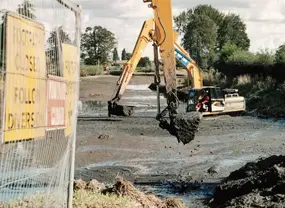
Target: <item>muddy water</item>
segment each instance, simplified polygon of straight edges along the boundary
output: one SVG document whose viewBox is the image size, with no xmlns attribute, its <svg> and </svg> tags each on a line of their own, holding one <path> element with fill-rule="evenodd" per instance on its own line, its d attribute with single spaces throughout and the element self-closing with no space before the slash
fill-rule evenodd
<svg viewBox="0 0 285 208">
<path fill-rule="evenodd" d="M 149 88 L 149 84 L 142 84 L 138 85 L 132 84 L 127 86 L 126 92 L 118 104 L 123 105 L 135 106 L 135 112 L 134 116 L 156 116 L 157 112 L 157 97 L 156 92 L 151 91 Z M 107 101 L 97 101 L 91 100 L 93 101 L 80 101 L 79 108 L 79 116 L 106 116 L 108 110 Z M 165 97 L 161 93 L 160 98 L 160 105 L 162 110 L 167 106 Z M 185 113 L 187 105 L 182 102 L 179 107 L 180 112 Z"/>
<path fill-rule="evenodd" d="M 285 147 L 285 140 L 284 121 L 261 120 L 249 117 L 231 117 L 227 116 L 211 117 L 203 119 L 198 133 L 194 141 L 187 145 L 178 144 L 174 137 L 170 136 L 167 132 L 160 129 L 155 119 L 156 113 L 156 94 L 148 89 L 148 84 L 130 84 L 120 104 L 124 104 L 137 106 L 134 116 L 130 118 L 107 118 L 107 101 L 86 101 L 82 102 L 78 124 L 78 139 L 76 161 L 76 176 L 85 179 L 95 178 L 103 182 L 111 183 L 118 174 L 132 181 L 141 189 L 163 196 L 179 196 L 192 207 L 206 207 L 201 201 L 210 197 L 216 184 L 223 178 L 228 176 L 230 172 L 240 168 L 249 161 L 275 154 L 282 154 Z M 168 182 L 182 179 L 188 183 L 190 188 L 186 188 L 182 194 L 178 184 Z M 108 135 L 110 139 L 102 140 L 97 138 L 102 134 Z M 161 97 L 162 106 L 166 106 L 165 98 Z M 209 168 L 215 171 L 209 173 Z M 179 108 L 184 109 L 183 104 Z"/>
</svg>

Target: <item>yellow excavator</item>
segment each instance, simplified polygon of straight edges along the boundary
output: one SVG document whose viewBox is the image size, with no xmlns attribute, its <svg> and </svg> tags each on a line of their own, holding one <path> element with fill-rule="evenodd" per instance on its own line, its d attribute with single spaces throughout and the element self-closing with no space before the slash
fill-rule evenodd
<svg viewBox="0 0 285 208">
<path fill-rule="evenodd" d="M 189 53 L 182 48 L 176 41 L 175 44 L 175 54 L 176 58 L 186 69 L 188 73 L 188 76 L 191 82 L 191 88 L 189 92 L 187 92 L 187 105 L 186 112 L 199 111 L 203 116 L 207 115 L 228 114 L 233 115 L 237 115 L 245 111 L 246 107 L 245 98 L 239 95 L 237 89 L 222 89 L 217 86 L 203 86 L 203 72 L 199 68 L 195 61 L 190 57 Z"/>
<path fill-rule="evenodd" d="M 194 60 L 190 58 L 190 55 L 177 43 L 177 34 L 173 31 L 172 0 L 143 0 L 144 3 L 150 3 L 148 6 L 154 10 L 154 18 L 145 21 L 143 25 L 130 60 L 125 65 L 114 92 L 112 99 L 108 103 L 108 112 L 109 116 L 113 115 L 122 116 L 129 116 L 133 114 L 134 106 L 123 106 L 118 104 L 124 93 L 128 84 L 130 81 L 138 63 L 147 45 L 151 42 L 153 43 L 154 52 L 155 72 L 156 83 L 158 87 L 160 82 L 159 65 L 159 53 L 162 60 L 164 81 L 165 83 L 165 95 L 167 102 L 167 107 L 161 112 L 159 112 L 156 118 L 159 122 L 160 127 L 167 130 L 179 140 L 177 141 L 186 144 L 193 140 L 196 132 L 199 126 L 199 123 L 202 116 L 201 110 L 197 109 L 205 93 L 209 93 L 207 88 L 203 87 L 202 71 L 197 66 Z M 189 95 L 187 110 L 187 113 L 178 113 L 179 100 L 177 96 L 176 69 L 176 59 L 182 63 L 186 67 L 191 83 L 191 89 Z M 215 105 L 224 105 L 224 100 L 220 102 L 212 95 L 210 101 Z M 215 92 L 219 88 L 211 87 L 211 92 Z M 166 118 L 168 113 L 170 121 L 168 122 Z M 208 111 L 210 112 L 213 108 L 210 107 Z"/>
<path fill-rule="evenodd" d="M 157 79 L 159 79 L 159 69 L 158 52 L 159 52 L 162 60 L 164 80 L 165 81 L 167 106 L 162 112 L 158 114 L 156 119 L 159 121 L 159 126 L 164 129 L 168 130 L 170 134 L 175 136 L 179 142 L 186 144 L 193 140 L 199 125 L 201 117 L 199 113 L 195 112 L 192 112 L 185 114 L 177 112 L 179 101 L 177 97 L 176 68 L 175 50 L 174 43 L 173 25 L 172 4 L 171 0 L 143 0 L 144 3 L 149 3 L 148 7 L 153 9 L 154 13 L 154 18 L 146 21 L 144 23 L 131 58 L 125 66 L 121 75 L 117 83 L 114 96 L 112 98 L 108 103 L 109 116 L 114 115 L 131 115 L 132 111 L 132 107 L 118 105 L 118 102 L 121 98 L 129 82 L 146 46 L 151 42 L 153 43 Z M 168 113 L 169 121 L 166 117 Z"/>
</svg>

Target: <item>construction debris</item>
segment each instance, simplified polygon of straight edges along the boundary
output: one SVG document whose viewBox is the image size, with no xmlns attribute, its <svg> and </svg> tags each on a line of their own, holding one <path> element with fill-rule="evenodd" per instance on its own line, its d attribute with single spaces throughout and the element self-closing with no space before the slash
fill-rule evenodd
<svg viewBox="0 0 285 208">
<path fill-rule="evenodd" d="M 254 162 L 247 163 L 244 167 L 231 173 L 229 177 L 224 180 L 223 183 L 216 188 L 213 199 L 211 202 L 211 207 L 217 207 L 222 208 L 227 207 L 284 207 L 285 201 L 285 156 L 271 156 L 271 157 Z"/>
</svg>

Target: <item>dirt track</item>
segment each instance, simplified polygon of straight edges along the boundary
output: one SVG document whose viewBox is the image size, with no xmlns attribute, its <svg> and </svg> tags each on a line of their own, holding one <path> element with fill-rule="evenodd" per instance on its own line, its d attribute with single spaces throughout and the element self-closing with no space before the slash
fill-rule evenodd
<svg viewBox="0 0 285 208">
<path fill-rule="evenodd" d="M 94 178 L 103 182 L 113 182 L 116 175 L 118 174 L 136 182 L 139 186 L 163 195 L 179 193 L 167 186 L 170 190 L 166 190 L 166 185 L 162 188 L 156 184 L 166 179 L 180 179 L 200 182 L 200 192 L 187 190 L 185 195 L 181 197 L 194 207 L 202 207 L 196 200 L 210 195 L 215 184 L 228 175 L 248 162 L 258 158 L 276 154 L 282 154 L 285 148 L 284 125 L 282 121 L 276 122 L 248 117 L 239 117 L 221 116 L 204 118 L 194 141 L 187 145 L 179 144 L 175 138 L 158 127 L 158 123 L 155 119 L 156 111 L 156 94 L 146 88 L 153 81 L 153 77 L 134 77 L 131 82 L 122 100 L 122 104 L 129 104 L 139 106 L 134 116 L 130 118 L 107 118 L 107 101 L 111 96 L 118 77 L 103 76 L 95 78 L 85 78 L 81 80 L 81 89 L 80 96 L 83 101 L 91 100 L 94 102 L 83 102 L 81 116 L 78 120 L 76 166 L 76 177 L 85 179 Z M 163 99 L 161 104 L 165 106 L 165 102 Z M 181 109 L 185 108 L 182 104 Z"/>
</svg>

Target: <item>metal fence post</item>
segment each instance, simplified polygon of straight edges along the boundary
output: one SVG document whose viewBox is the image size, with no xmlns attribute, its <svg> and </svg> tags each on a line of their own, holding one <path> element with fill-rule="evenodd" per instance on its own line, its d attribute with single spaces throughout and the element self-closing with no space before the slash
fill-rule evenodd
<svg viewBox="0 0 285 208">
<path fill-rule="evenodd" d="M 76 141 L 76 128 L 74 131 L 72 146 L 71 151 L 71 161 L 70 176 L 68 194 L 68 208 L 72 208 L 73 202 L 74 182 L 75 161 Z M 81 12 L 76 12 L 75 11 L 76 19 L 76 44 L 78 47 L 78 60 L 80 60 L 80 54 L 81 34 Z M 73 126 L 78 126 L 76 125 L 77 121 L 78 110 L 79 90 L 79 84 L 77 86 L 76 104 L 75 113 L 75 120 L 74 118 L 75 125 Z M 79 83 L 80 70 L 80 61 L 78 61 L 78 72 L 77 83 Z M 80 10 L 81 11 L 81 7 L 79 4 L 78 7 Z"/>
</svg>

